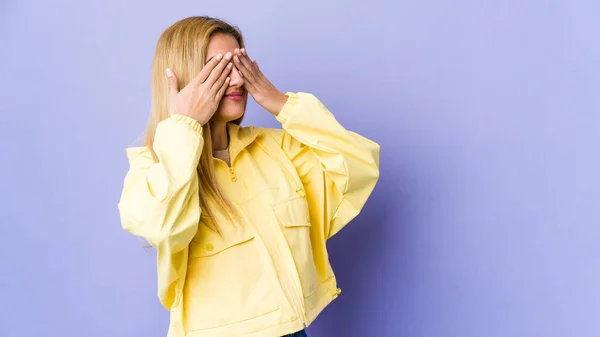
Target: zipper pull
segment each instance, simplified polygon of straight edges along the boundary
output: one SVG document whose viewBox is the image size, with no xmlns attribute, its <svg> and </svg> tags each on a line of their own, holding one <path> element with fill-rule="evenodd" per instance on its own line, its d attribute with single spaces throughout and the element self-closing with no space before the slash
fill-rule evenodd
<svg viewBox="0 0 600 337">
<path fill-rule="evenodd" d="M 232 167 L 230 167 L 229 170 L 230 170 L 231 180 L 232 182 L 236 182 L 237 181 L 237 177 Z"/>
</svg>

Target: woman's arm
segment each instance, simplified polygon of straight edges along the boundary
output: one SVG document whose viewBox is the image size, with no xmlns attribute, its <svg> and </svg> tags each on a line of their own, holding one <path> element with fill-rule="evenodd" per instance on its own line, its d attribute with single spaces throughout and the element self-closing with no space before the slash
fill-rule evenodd
<svg viewBox="0 0 600 337">
<path fill-rule="evenodd" d="M 372 191 L 379 177 L 379 145 L 355 133 L 348 131 L 338 123 L 329 110 L 315 96 L 304 93 L 288 93 L 284 95 L 268 80 L 259 68 L 256 61 L 252 62 L 243 48 L 234 50 L 234 62 L 240 73 L 244 78 L 244 86 L 253 97 L 258 104 L 274 115 L 281 122 L 285 133 L 272 133 L 293 163 L 306 189 L 311 215 L 323 217 L 325 240 L 335 234 L 359 213 Z"/>
<path fill-rule="evenodd" d="M 349 131 L 339 124 L 330 111 L 314 95 L 303 93 L 287 93 L 288 99 L 283 108 L 276 117 L 282 124 L 284 131 L 280 140 L 282 148 L 294 164 L 307 191 L 311 214 L 322 214 L 325 218 L 325 239 L 329 238 L 335 234 L 351 220 L 357 216 L 373 190 L 379 178 L 379 145 L 372 141 L 355 133 Z"/>
<path fill-rule="evenodd" d="M 157 250 L 158 294 L 161 302 L 168 310 L 172 307 L 177 297 L 172 286 L 182 275 L 182 270 L 174 269 L 171 261 L 187 259 L 187 246 L 197 232 L 200 215 L 197 168 L 203 146 L 202 127 L 194 118 L 176 114 L 160 122 L 156 130 L 153 147 L 159 161 L 155 162 L 149 149 L 145 147 L 131 148 L 127 150 L 130 168 L 125 178 L 124 185 L 118 207 L 123 228 L 135 235 L 145 238 Z"/>
<path fill-rule="evenodd" d="M 144 238 L 162 254 L 172 254 L 184 249 L 195 235 L 200 215 L 197 173 L 196 171 L 203 145 L 202 128 L 196 120 L 182 115 L 174 115 L 160 122 L 156 131 L 153 147 L 159 161 L 155 162 L 148 148 L 140 147 L 127 149 L 130 168 L 126 176 L 118 207 L 123 228 L 133 234 Z"/>
<path fill-rule="evenodd" d="M 119 206 L 123 228 L 147 240 L 161 252 L 175 253 L 185 249 L 195 234 L 200 216 L 197 169 L 204 143 L 201 126 L 208 122 L 215 112 L 224 93 L 228 87 L 232 53 L 228 52 L 225 56 L 219 54 L 209 61 L 187 86 L 179 91 L 177 77 L 170 68 L 166 72 L 169 84 L 169 112 L 171 117 L 160 122 L 155 132 L 153 147 L 159 163 L 155 163 L 149 150 L 145 147 L 128 149 L 130 169 L 126 176 Z"/>
</svg>

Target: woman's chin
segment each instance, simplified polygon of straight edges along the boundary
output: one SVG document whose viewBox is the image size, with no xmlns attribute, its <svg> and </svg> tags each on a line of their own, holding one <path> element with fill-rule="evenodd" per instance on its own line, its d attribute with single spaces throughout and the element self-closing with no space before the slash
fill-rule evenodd
<svg viewBox="0 0 600 337">
<path fill-rule="evenodd" d="M 244 109 L 229 109 L 225 110 L 220 110 L 216 112 L 214 118 L 223 121 L 227 122 L 236 120 L 240 118 L 244 115 Z"/>
</svg>

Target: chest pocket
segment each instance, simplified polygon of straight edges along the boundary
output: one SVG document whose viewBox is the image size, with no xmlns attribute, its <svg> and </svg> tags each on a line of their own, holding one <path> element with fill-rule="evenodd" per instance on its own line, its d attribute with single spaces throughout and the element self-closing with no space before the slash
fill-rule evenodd
<svg viewBox="0 0 600 337">
<path fill-rule="evenodd" d="M 234 246 L 248 242 L 254 238 L 254 233 L 251 231 L 239 225 L 235 225 L 230 222 L 221 222 L 220 234 L 211 229 L 204 224 L 200 224 L 196 235 L 190 244 L 189 258 L 200 257 L 208 257 L 219 253 Z"/>
<path fill-rule="evenodd" d="M 292 253 L 301 283 L 304 297 L 310 297 L 318 287 L 320 283 L 314 259 L 311 236 L 311 222 L 308 205 L 306 197 L 298 196 L 273 205 L 273 211 L 281 227 L 289 247 Z"/>
</svg>

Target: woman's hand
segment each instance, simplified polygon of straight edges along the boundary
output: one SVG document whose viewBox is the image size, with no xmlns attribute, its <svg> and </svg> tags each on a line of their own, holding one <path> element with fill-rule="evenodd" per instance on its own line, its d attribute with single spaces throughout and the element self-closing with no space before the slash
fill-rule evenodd
<svg viewBox="0 0 600 337">
<path fill-rule="evenodd" d="M 207 123 L 216 111 L 223 96 L 229 84 L 230 78 L 228 76 L 231 71 L 233 65 L 230 61 L 232 57 L 232 53 L 228 52 L 224 57 L 220 54 L 212 58 L 202 69 L 194 79 L 180 91 L 178 89 L 178 84 L 176 76 L 170 68 L 166 70 L 170 88 L 169 97 L 169 111 L 170 115 L 179 114 L 191 117 L 203 126 Z"/>
<path fill-rule="evenodd" d="M 244 81 L 244 86 L 258 104 L 274 115 L 278 115 L 281 110 L 287 101 L 287 97 L 276 88 L 264 75 L 260 70 L 256 61 L 252 62 L 248 56 L 244 48 L 240 49 L 236 48 L 234 52 L 234 63 Z"/>
</svg>

